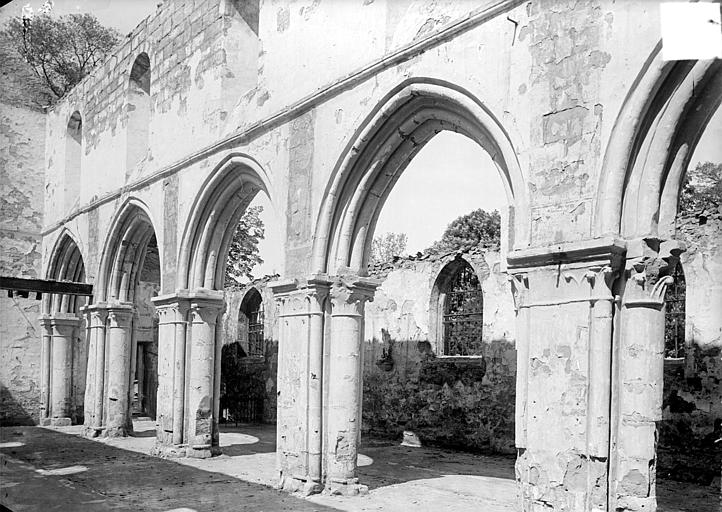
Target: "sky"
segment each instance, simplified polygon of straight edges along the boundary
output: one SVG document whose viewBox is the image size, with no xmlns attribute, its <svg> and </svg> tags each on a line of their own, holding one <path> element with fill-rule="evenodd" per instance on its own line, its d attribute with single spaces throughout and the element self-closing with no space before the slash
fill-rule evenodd
<svg viewBox="0 0 722 512">
<path fill-rule="evenodd" d="M 471 140 L 463 136 L 449 132 L 442 132 L 429 142 L 411 162 L 389 196 L 376 227 L 376 235 L 391 232 L 408 234 L 407 251 L 411 254 L 424 249 L 440 238 L 447 225 L 456 218 L 477 208 L 490 210 L 506 208 L 506 197 L 499 174 L 487 153 Z M 55 0 L 54 11 L 58 15 L 73 12 L 91 12 L 104 24 L 115 28 L 126 35 L 143 19 L 154 12 L 158 3 L 154 0 Z M 266 196 L 259 194 L 253 204 L 263 204 L 267 238 L 259 249 L 266 263 L 255 271 L 258 276 L 278 272 L 281 267 L 281 236 L 272 227 L 275 223 L 272 205 Z M 718 109 L 696 149 L 691 161 L 693 167 L 700 161 L 722 162 L 722 109 Z M 43 0 L 14 0 L 0 9 L 0 20 L 20 13 L 21 7 L 29 3 L 35 10 L 43 4 Z"/>
</svg>

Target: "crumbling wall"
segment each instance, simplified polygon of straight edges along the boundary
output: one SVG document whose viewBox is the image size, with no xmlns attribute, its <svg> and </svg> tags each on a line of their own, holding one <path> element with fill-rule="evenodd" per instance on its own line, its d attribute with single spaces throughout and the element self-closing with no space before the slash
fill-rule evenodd
<svg viewBox="0 0 722 512">
<path fill-rule="evenodd" d="M 464 254 L 479 276 L 484 296 L 483 357 L 444 357 L 441 340 L 435 340 L 429 334 L 433 306 L 431 302 L 432 289 L 441 269 L 454 258 L 457 254 L 426 256 L 399 261 L 389 269 L 377 268 L 374 276 L 385 279 L 377 290 L 374 301 L 366 305 L 366 318 L 363 377 L 363 433 L 399 439 L 404 430 L 414 431 L 424 442 L 463 449 L 510 453 L 514 453 L 514 408 L 516 365 L 516 351 L 514 341 L 514 314 L 511 294 L 504 274 L 500 271 L 498 252 Z"/>
<path fill-rule="evenodd" d="M 31 108 L 32 104 L 19 88 L 4 87 L 0 97 L 0 275 L 15 277 L 41 277 L 42 271 L 40 247 L 43 209 L 42 195 L 43 187 L 44 113 L 36 108 Z M 40 330 L 37 320 L 40 313 L 40 303 L 32 293 L 30 297 L 10 296 L 3 289 L 0 298 L 0 423 L 37 423 L 40 404 Z M 4 59 L 3 67 L 9 62 Z"/>
<path fill-rule="evenodd" d="M 715 441 L 722 438 L 722 315 L 722 210 L 713 210 L 684 215 L 677 219 L 677 237 L 686 244 L 686 250 L 680 258 L 686 281 L 686 302 L 685 329 L 686 355 L 683 360 L 666 359 L 665 363 L 663 417 L 660 427 L 658 473 L 665 477 L 708 484 L 718 475 L 722 460 L 722 453 Z"/>
</svg>

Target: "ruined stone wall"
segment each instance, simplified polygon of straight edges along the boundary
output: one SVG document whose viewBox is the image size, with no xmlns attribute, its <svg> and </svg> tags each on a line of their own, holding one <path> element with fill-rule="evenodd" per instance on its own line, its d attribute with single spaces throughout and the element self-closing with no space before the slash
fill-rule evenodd
<svg viewBox="0 0 722 512">
<path fill-rule="evenodd" d="M 477 271 L 484 294 L 483 359 L 474 357 L 444 357 L 442 342 L 430 334 L 431 315 L 437 314 L 431 300 L 433 287 L 442 268 L 455 258 L 456 254 L 399 261 L 390 271 L 386 269 L 376 276 L 385 279 L 377 290 L 373 302 L 366 305 L 366 316 L 363 376 L 363 433 L 400 439 L 403 430 L 412 430 L 425 442 L 463 449 L 514 453 L 514 406 L 516 367 L 513 302 L 505 273 L 500 272 L 498 252 L 487 252 L 463 255 Z M 391 355 L 392 365 L 384 357 L 384 350 Z"/>
<path fill-rule="evenodd" d="M 23 85 L 5 81 L 0 96 L 0 276 L 33 278 L 42 276 L 40 244 L 40 232 L 42 225 L 43 156 L 45 139 L 45 116 L 24 92 Z M 40 328 L 38 322 L 41 302 L 32 295 L 28 299 L 18 296 L 10 297 L 3 289 L 0 298 L 0 423 L 33 423 L 38 421 L 40 394 Z M 2 50 L 3 66 L 12 66 L 13 62 Z"/>
<path fill-rule="evenodd" d="M 686 251 L 680 256 L 686 282 L 686 309 L 685 322 L 687 353 L 684 360 L 665 360 L 663 421 L 660 427 L 660 473 L 671 478 L 696 481 L 709 484 L 719 473 L 722 456 L 714 441 L 722 437 L 722 314 L 722 211 L 708 211 L 683 216 L 677 220 L 677 237 L 686 244 Z"/>
</svg>

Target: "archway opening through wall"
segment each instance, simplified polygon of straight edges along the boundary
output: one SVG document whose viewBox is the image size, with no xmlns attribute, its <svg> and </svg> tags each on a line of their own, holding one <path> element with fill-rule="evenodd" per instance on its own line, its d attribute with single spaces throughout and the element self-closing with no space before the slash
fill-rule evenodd
<svg viewBox="0 0 722 512">
<path fill-rule="evenodd" d="M 86 332 L 83 325 L 82 310 L 88 301 L 88 297 L 66 294 L 54 294 L 43 297 L 41 324 L 42 339 L 40 359 L 40 424 L 62 425 L 69 421 L 75 424 L 83 422 L 88 352 Z M 51 256 L 50 263 L 46 275 L 48 279 L 57 281 L 86 282 L 85 266 L 82 254 L 75 240 L 67 231 L 60 235 Z"/>
<path fill-rule="evenodd" d="M 718 142 L 722 134 L 722 109 L 718 109 L 710 118 L 690 158 L 679 185 L 676 215 L 673 220 L 673 238 L 685 246 L 678 260 L 672 260 L 667 274 L 671 277 L 664 296 L 664 361 L 662 415 L 658 425 L 656 494 L 659 507 L 679 506 L 674 489 L 684 488 L 688 506 L 703 510 L 702 503 L 718 503 L 717 492 L 706 492 L 719 477 L 719 468 L 722 461 L 719 445 L 722 438 L 722 383 L 714 376 L 722 372 L 722 319 L 718 313 L 722 308 L 722 282 L 716 269 L 722 269 L 722 251 L 718 242 L 722 234 L 722 152 Z"/>
<path fill-rule="evenodd" d="M 379 455 L 377 445 L 395 451 L 399 443 L 441 446 L 446 449 L 493 454 L 514 454 L 516 359 L 513 301 L 506 278 L 503 252 L 508 246 L 508 195 L 496 163 L 487 150 L 462 130 L 450 131 L 437 127 L 419 135 L 410 135 L 418 146 L 390 151 L 389 161 L 377 165 L 378 176 L 367 184 L 369 198 L 356 206 L 357 221 L 364 226 L 349 230 L 356 238 L 344 267 L 336 260 L 343 272 L 361 265 L 360 272 L 380 281 L 372 302 L 365 303 L 362 369 L 361 438 L 358 474 L 362 484 L 379 485 L 373 464 L 365 465 Z M 485 475 L 488 468 L 480 467 L 446 468 L 451 473 Z M 514 487 L 512 478 L 502 484 Z"/>
</svg>

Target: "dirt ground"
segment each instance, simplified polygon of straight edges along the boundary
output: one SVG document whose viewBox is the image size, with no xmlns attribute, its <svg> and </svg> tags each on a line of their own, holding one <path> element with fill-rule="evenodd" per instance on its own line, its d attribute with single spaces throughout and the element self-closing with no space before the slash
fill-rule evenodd
<svg viewBox="0 0 722 512">
<path fill-rule="evenodd" d="M 0 502 L 12 511 L 45 510 L 140 510 L 176 512 L 242 510 L 265 511 L 313 511 L 342 510 L 350 512 L 391 511 L 460 511 L 511 512 L 517 509 L 513 458 L 487 456 L 429 448 L 410 448 L 386 441 L 364 440 L 359 461 L 359 479 L 370 488 L 368 494 L 356 497 L 345 497 L 318 495 L 304 499 L 273 490 L 277 477 L 275 469 L 275 430 L 273 426 L 243 426 L 224 428 L 221 436 L 222 456 L 204 460 L 188 459 L 164 460 L 147 455 L 154 442 L 154 426 L 152 421 L 136 421 L 136 437 L 98 441 L 78 437 L 79 428 L 7 427 L 0 429 Z M 720 508 L 719 488 L 661 480 L 657 488 L 661 512 L 719 512 Z"/>
</svg>

